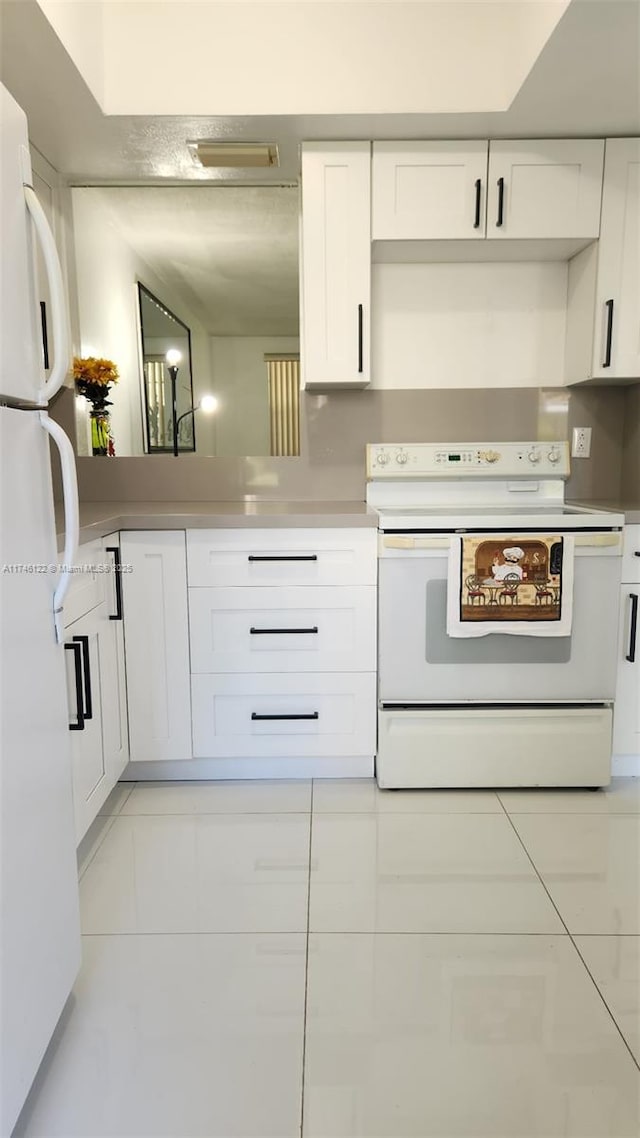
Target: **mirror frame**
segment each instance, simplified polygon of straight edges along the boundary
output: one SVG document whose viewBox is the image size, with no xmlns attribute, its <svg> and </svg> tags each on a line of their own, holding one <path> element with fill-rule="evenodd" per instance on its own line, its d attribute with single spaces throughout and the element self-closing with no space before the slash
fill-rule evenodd
<svg viewBox="0 0 640 1138">
<path fill-rule="evenodd" d="M 191 399 L 191 407 L 194 407 L 191 336 L 189 327 L 169 309 L 165 303 L 152 293 L 152 291 L 138 279 L 137 284 L 139 329 L 140 339 L 140 375 L 144 398 L 143 444 L 145 448 L 144 454 L 174 454 L 174 446 L 159 446 L 151 444 L 149 414 L 148 387 L 145 371 L 144 330 L 142 307 L 143 294 L 162 309 L 179 325 L 183 328 L 186 334 L 188 343 L 188 355 L 189 384 Z M 183 445 L 178 441 L 178 453 L 196 453 L 196 438 L 195 415 L 192 415 L 192 445 L 187 446 Z"/>
</svg>

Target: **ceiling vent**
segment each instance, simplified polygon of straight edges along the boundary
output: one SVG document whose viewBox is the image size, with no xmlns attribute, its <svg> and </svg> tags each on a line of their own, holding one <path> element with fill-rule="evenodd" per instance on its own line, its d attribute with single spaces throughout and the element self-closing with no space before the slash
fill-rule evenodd
<svg viewBox="0 0 640 1138">
<path fill-rule="evenodd" d="M 206 168 L 241 168 L 274 167 L 280 166 L 277 144 L 265 143 L 233 143 L 211 140 L 201 141 L 188 141 L 187 146 L 195 165 Z"/>
</svg>

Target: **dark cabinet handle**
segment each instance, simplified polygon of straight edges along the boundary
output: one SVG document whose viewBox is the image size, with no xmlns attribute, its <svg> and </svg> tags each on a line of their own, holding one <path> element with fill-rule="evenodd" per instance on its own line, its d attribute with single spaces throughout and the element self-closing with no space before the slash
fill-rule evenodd
<svg viewBox="0 0 640 1138">
<path fill-rule="evenodd" d="M 634 663 L 636 656 L 637 632 L 638 608 L 638 594 L 629 594 L 631 601 L 631 616 L 629 646 L 629 651 L 625 658 L 630 663 Z"/>
<path fill-rule="evenodd" d="M 498 212 L 496 224 L 497 227 L 502 227 L 503 223 L 504 205 L 504 178 L 500 177 L 497 182 L 498 190 Z"/>
<path fill-rule="evenodd" d="M 50 370 L 50 364 L 48 334 L 46 307 L 46 301 L 40 301 L 41 330 L 42 336 L 43 358 L 43 365 L 45 370 Z"/>
<path fill-rule="evenodd" d="M 640 551 L 634 551 L 634 556 L 639 557 L 640 557 Z"/>
<path fill-rule="evenodd" d="M 475 182 L 475 209 L 474 228 L 479 228 L 480 226 L 481 193 L 481 179 L 477 179 Z"/>
<path fill-rule="evenodd" d="M 118 545 L 114 547 L 106 547 L 105 552 L 114 554 L 115 589 L 116 599 L 116 613 L 108 615 L 110 620 L 123 621 L 121 563 L 120 549 Z"/>
<path fill-rule="evenodd" d="M 607 318 L 606 341 L 603 368 L 607 368 L 611 366 L 612 347 L 613 322 L 614 304 L 614 299 L 609 299 L 604 303 L 607 310 Z"/>
<path fill-rule="evenodd" d="M 73 641 L 81 645 L 83 664 L 82 670 L 83 674 L 84 700 L 83 715 L 85 721 L 93 719 L 92 708 L 92 697 L 90 668 L 89 647 L 89 637 L 86 635 L 73 636 Z"/>
<path fill-rule="evenodd" d="M 363 305 L 359 303 L 358 308 L 358 373 L 363 373 Z"/>
<path fill-rule="evenodd" d="M 251 717 L 252 721 L 294 720 L 318 720 L 319 716 L 318 712 L 303 714 L 261 714 L 252 712 Z"/>
<path fill-rule="evenodd" d="M 248 562 L 255 562 L 303 561 L 306 562 L 318 560 L 318 555 L 314 554 L 305 554 L 303 555 L 248 555 Z"/>
<path fill-rule="evenodd" d="M 76 697 L 76 714 L 77 722 L 69 725 L 69 731 L 81 731 L 85 729 L 83 706 L 82 661 L 82 648 L 80 644 L 76 642 L 69 642 L 64 644 L 64 649 L 73 652 L 74 658 L 75 691 Z"/>
<path fill-rule="evenodd" d="M 318 634 L 318 626 L 304 628 L 259 628 L 251 627 L 250 630 L 251 635 L 296 634 Z"/>
</svg>

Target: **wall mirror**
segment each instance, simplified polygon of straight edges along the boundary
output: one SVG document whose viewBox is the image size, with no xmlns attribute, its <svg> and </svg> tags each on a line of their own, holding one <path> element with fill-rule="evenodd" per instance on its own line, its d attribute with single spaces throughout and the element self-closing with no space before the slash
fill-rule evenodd
<svg viewBox="0 0 640 1138">
<path fill-rule="evenodd" d="M 180 455 L 296 455 L 299 451 L 298 189 L 294 186 L 223 186 L 76 187 L 71 192 L 82 356 L 102 356 L 115 361 L 121 377 L 110 393 L 112 433 L 117 457 L 173 451 L 172 414 L 168 414 L 169 384 L 166 363 L 167 347 L 181 352 L 177 381 Z M 83 430 L 84 400 L 78 399 L 78 452 L 88 454 Z M 205 411 L 209 394 L 215 397 L 215 410 Z"/>
<path fill-rule="evenodd" d="M 144 406 L 144 429 L 148 453 L 185 452 L 195 451 L 194 408 L 189 328 L 156 297 L 139 282 L 138 287 Z M 170 366 L 175 359 L 173 376 Z"/>
</svg>

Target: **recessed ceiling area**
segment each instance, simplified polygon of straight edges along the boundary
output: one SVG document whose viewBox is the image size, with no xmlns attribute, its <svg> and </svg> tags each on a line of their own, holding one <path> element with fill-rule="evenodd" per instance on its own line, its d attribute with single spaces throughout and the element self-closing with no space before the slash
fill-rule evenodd
<svg viewBox="0 0 640 1138">
<path fill-rule="evenodd" d="M 214 106 L 219 115 L 331 114 L 499 112 L 507 110 L 571 0 L 333 0 L 207 0 L 148 0 L 137 2 L 38 0 L 41 7 L 105 114 L 192 115 Z"/>
<path fill-rule="evenodd" d="M 73 204 L 88 196 L 102 207 L 105 223 L 116 227 L 123 240 L 168 288 L 171 294 L 180 296 L 188 309 L 197 316 L 207 333 L 218 336 L 298 336 L 298 188 L 268 187 L 189 187 L 79 188 L 72 191 Z"/>
</svg>

